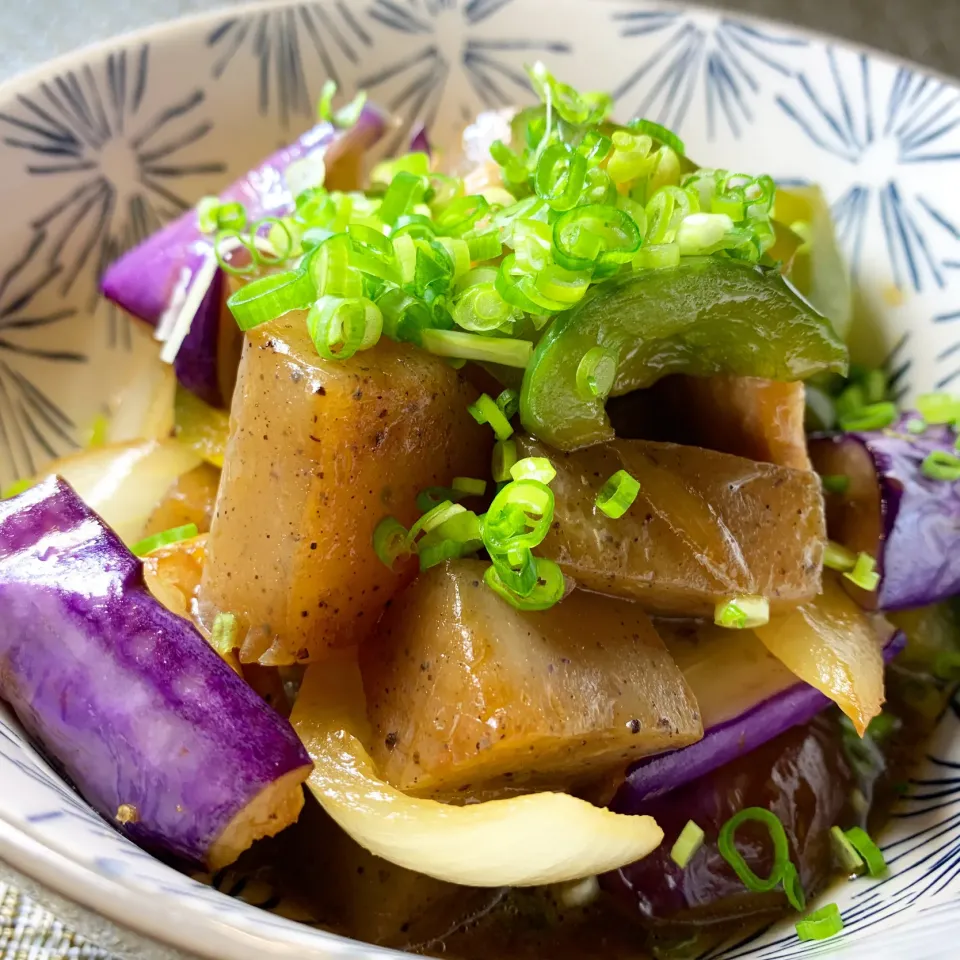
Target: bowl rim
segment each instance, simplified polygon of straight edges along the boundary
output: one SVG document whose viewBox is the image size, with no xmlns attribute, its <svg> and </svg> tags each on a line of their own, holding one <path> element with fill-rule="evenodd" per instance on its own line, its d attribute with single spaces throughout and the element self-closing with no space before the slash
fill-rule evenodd
<svg viewBox="0 0 960 960">
<path fill-rule="evenodd" d="M 268 938 L 249 927 L 218 918 L 214 913 L 198 913 L 180 902 L 170 903 L 170 909 L 143 910 L 143 893 L 117 879 L 107 877 L 33 835 L 28 828 L 10 821 L 0 809 L 0 861 L 33 883 L 124 930 L 151 940 L 159 947 L 171 947 L 189 957 L 205 957 L 211 960 L 260 960 L 271 957 L 289 957 L 293 948 L 302 960 L 332 960 L 336 958 L 383 960 L 410 956 L 404 952 L 356 940 L 289 920 L 289 936 Z M 227 17 L 239 18 L 302 4 L 305 0 L 251 0 L 234 4 L 221 3 L 211 9 L 189 13 L 118 33 L 66 52 L 0 81 L 0 105 L 14 99 L 19 93 L 36 86 L 52 75 L 74 70 L 117 49 L 142 43 L 173 42 L 178 34 L 191 34 Z M 727 17 L 757 27 L 771 27 L 814 43 L 834 46 L 902 67 L 960 89 L 960 74 L 954 76 L 862 42 L 776 18 L 683 0 L 670 0 L 671 9 L 696 15 Z M 585 0 L 583 2 L 645 6 L 657 0 Z M 546 6 L 551 0 L 537 0 Z"/>
</svg>

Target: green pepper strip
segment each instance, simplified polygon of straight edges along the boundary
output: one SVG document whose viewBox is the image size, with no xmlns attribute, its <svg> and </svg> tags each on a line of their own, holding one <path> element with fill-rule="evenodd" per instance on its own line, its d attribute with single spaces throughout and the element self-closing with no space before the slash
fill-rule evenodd
<svg viewBox="0 0 960 960">
<path fill-rule="evenodd" d="M 689 257 L 675 267 L 626 274 L 596 288 L 576 308 L 559 315 L 538 344 L 522 381 L 520 416 L 525 428 L 553 447 L 567 451 L 610 440 L 615 436 L 605 412 L 604 397 L 585 397 L 577 387 L 577 371 L 586 352 L 600 345 L 619 358 L 612 396 L 648 387 L 667 374 L 751 376 L 783 381 L 801 380 L 826 370 L 844 373 L 848 367 L 847 351 L 828 321 L 797 295 L 776 269 L 709 257 Z"/>
</svg>

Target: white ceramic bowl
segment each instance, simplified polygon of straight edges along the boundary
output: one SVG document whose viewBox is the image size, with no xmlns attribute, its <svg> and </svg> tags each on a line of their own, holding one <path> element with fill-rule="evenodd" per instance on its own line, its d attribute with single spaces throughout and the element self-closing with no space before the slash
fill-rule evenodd
<svg viewBox="0 0 960 960">
<path fill-rule="evenodd" d="M 228 181 L 310 123 L 314 96 L 328 75 L 348 91 L 363 86 L 386 107 L 429 121 L 436 142 L 450 142 L 466 120 L 482 108 L 529 99 L 521 65 L 540 57 L 576 86 L 614 91 L 622 119 L 641 113 L 678 129 L 691 155 L 708 163 L 821 183 L 828 192 L 864 306 L 876 323 L 854 331 L 854 349 L 861 361 L 886 362 L 902 392 L 960 385 L 960 87 L 883 56 L 778 25 L 639 0 L 321 0 L 302 4 L 267 3 L 189 19 L 112 41 L 61 60 L 0 87 L 0 485 L 32 472 L 50 456 L 74 448 L 137 353 L 155 348 L 95 295 L 99 275 L 109 261 L 201 195 Z M 394 955 L 302 926 L 223 895 L 160 864 L 123 839 L 60 781 L 0 705 L 0 876 L 13 877 L 111 950 L 150 957 L 317 958 Z M 836 953 L 859 958 L 943 957 L 960 955 L 960 802 L 960 741 L 956 708 L 947 712 L 883 841 L 893 873 L 880 882 L 860 881 L 833 891 L 847 921 L 843 934 L 825 944 L 801 945 L 789 924 L 711 954 L 711 960 L 790 958 Z"/>
</svg>

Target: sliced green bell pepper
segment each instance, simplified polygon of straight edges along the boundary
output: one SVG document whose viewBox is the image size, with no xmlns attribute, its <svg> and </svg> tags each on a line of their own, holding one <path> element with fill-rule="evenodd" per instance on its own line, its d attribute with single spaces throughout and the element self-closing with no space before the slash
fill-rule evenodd
<svg viewBox="0 0 960 960">
<path fill-rule="evenodd" d="M 614 435 L 605 412 L 606 395 L 620 395 L 649 386 L 667 374 L 756 376 L 781 381 L 801 380 L 824 370 L 845 372 L 848 353 L 829 322 L 800 297 L 775 269 L 733 260 L 691 256 L 672 268 L 629 273 L 598 286 L 575 308 L 557 317 L 537 346 L 523 379 L 519 414 L 525 428 L 556 449 L 571 450 L 610 440 Z M 616 364 L 606 363 L 606 377 L 590 376 L 596 366 L 599 346 Z"/>
</svg>

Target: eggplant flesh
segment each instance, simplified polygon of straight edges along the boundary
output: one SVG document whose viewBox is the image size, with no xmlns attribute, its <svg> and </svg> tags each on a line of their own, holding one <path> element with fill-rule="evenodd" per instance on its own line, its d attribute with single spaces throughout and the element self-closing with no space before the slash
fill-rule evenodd
<svg viewBox="0 0 960 960">
<path fill-rule="evenodd" d="M 216 869 L 231 863 L 255 840 L 278 832 L 296 819 L 303 804 L 302 784 L 313 765 L 289 723 L 268 707 L 218 655 L 189 622 L 166 609 L 144 586 L 141 563 L 62 479 L 51 478 L 16 497 L 0 502 L 0 695 L 95 809 L 139 846 L 174 860 Z"/>
<path fill-rule="evenodd" d="M 844 586 L 863 607 L 879 610 L 899 610 L 937 603 L 960 593 L 960 552 L 955 548 L 960 530 L 960 484 L 928 478 L 922 471 L 923 460 L 934 451 L 954 455 L 955 432 L 947 425 L 930 426 L 920 435 L 910 433 L 906 424 L 920 415 L 908 412 L 896 423 L 884 431 L 848 433 L 812 441 L 811 454 L 818 474 L 846 476 L 849 482 L 843 494 L 827 493 L 827 520 L 830 537 L 856 553 L 864 552 L 874 557 L 881 579 L 875 592 L 865 592 L 844 578 Z"/>
</svg>

